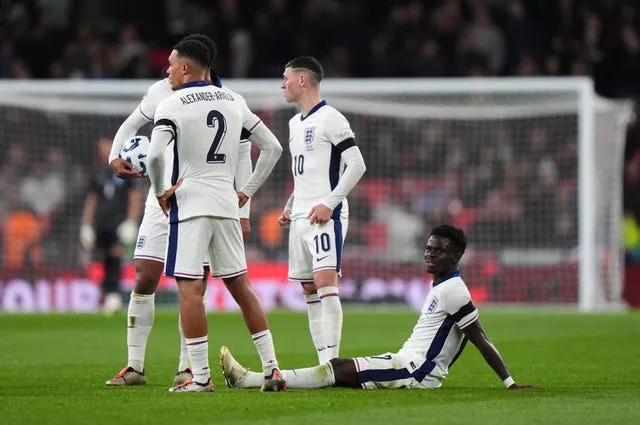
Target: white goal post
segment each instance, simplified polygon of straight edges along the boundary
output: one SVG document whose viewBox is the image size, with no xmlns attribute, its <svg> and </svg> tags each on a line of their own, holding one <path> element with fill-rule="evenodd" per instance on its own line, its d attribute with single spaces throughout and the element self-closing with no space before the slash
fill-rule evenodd
<svg viewBox="0 0 640 425">
<path fill-rule="evenodd" d="M 369 167 L 365 179 L 357 188 L 345 251 L 345 273 L 352 269 L 381 270 L 390 279 L 420 269 L 424 232 L 439 221 L 451 221 L 464 227 L 469 237 L 469 249 L 462 267 L 470 287 L 477 286 L 484 301 L 500 304 L 576 304 L 581 311 L 596 311 L 621 305 L 623 261 L 619 239 L 621 218 L 624 134 L 630 115 L 630 105 L 598 98 L 589 77 L 554 78 L 380 79 L 339 79 L 323 81 L 321 89 L 324 98 L 349 118 Z M 67 80 L 43 81 L 16 81 L 0 80 L 0 144 L 5 152 L 24 141 L 31 163 L 50 161 L 44 151 L 54 145 L 62 148 L 72 168 L 84 163 L 84 173 L 92 169 L 95 137 L 113 131 L 135 106 L 153 81 Z M 223 83 L 242 95 L 286 146 L 288 120 L 296 111 L 282 99 L 279 80 L 227 80 Z M 77 266 L 77 225 L 71 219 L 59 221 L 65 228 L 56 233 L 44 248 L 45 264 L 69 269 Z M 255 230 L 264 211 L 283 205 L 290 183 L 287 147 L 274 176 L 265 184 L 266 194 L 255 199 L 253 210 Z M 284 243 L 277 247 L 268 246 L 257 235 L 248 247 L 247 255 L 261 261 L 286 262 Z M 80 187 L 59 201 L 77 213 L 81 208 Z M 7 217 L 13 206 L 8 198 L 1 203 L 2 217 Z M 64 254 L 54 247 L 62 243 L 67 249 Z"/>
</svg>

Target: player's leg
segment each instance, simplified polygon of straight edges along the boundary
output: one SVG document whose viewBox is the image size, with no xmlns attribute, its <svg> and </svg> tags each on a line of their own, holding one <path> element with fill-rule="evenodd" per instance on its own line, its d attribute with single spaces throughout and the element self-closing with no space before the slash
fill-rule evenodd
<svg viewBox="0 0 640 425">
<path fill-rule="evenodd" d="M 304 239 L 305 232 L 309 227 L 307 220 L 295 220 L 290 224 L 289 233 L 289 246 L 288 250 L 289 260 L 289 279 L 300 282 L 307 308 L 309 329 L 316 352 L 318 356 L 319 363 L 322 363 L 322 352 L 324 348 L 322 336 L 322 306 L 313 281 L 313 261 L 309 248 Z"/>
<path fill-rule="evenodd" d="M 164 260 L 167 248 L 166 244 L 168 231 L 166 218 L 159 207 L 147 206 L 138 233 L 138 238 L 134 255 L 136 274 L 134 288 L 130 295 L 127 314 L 127 347 L 128 355 L 127 366 L 117 375 L 105 384 L 110 385 L 136 385 L 145 383 L 144 373 L 146 349 L 149 335 L 153 324 L 155 312 L 155 293 L 164 268 Z"/>
<path fill-rule="evenodd" d="M 165 269 L 165 275 L 175 277 L 178 285 L 180 305 L 180 318 L 194 378 L 172 388 L 172 392 L 209 392 L 213 390 L 208 360 L 208 327 L 205 309 L 202 300 L 203 288 L 202 265 L 212 234 L 209 217 L 197 217 L 186 221 L 170 224 Z"/>
<path fill-rule="evenodd" d="M 180 352 L 178 368 L 174 378 L 174 385 L 179 385 L 193 377 L 189 357 L 188 350 L 181 322 L 180 314 L 178 317 L 178 327 L 180 339 Z M 208 258 L 205 262 L 206 266 L 204 267 L 203 278 L 202 301 L 205 306 L 205 314 L 206 312 L 206 301 L 205 297 L 206 283 L 208 281 L 209 273 Z"/>
<path fill-rule="evenodd" d="M 283 391 L 287 384 L 281 379 L 272 337 L 261 301 L 251 286 L 246 271 L 246 262 L 241 230 L 238 221 L 230 219 L 215 219 L 214 235 L 209 250 L 213 277 L 222 278 L 228 290 L 241 309 L 246 326 L 250 333 L 263 366 L 263 378 L 262 390 L 267 391 Z"/>
<path fill-rule="evenodd" d="M 322 318 L 322 305 L 313 281 L 309 281 L 307 282 L 301 282 L 303 294 L 306 303 L 308 316 L 308 326 L 318 358 L 318 363 L 322 363 L 323 351 L 325 346 L 323 343 Z"/>
<path fill-rule="evenodd" d="M 312 226 L 311 241 L 307 240 L 314 252 L 313 261 L 313 268 L 314 282 L 321 305 L 322 346 L 319 351 L 321 363 L 337 357 L 339 353 L 343 316 L 341 302 L 339 296 L 338 284 L 344 237 L 346 236 L 347 220 L 335 219 L 326 223 Z"/>
<path fill-rule="evenodd" d="M 121 267 L 121 260 L 124 250 L 118 240 L 117 234 L 115 229 L 99 229 L 97 233 L 97 243 L 103 254 L 103 262 L 105 273 L 102 288 L 104 295 L 103 308 L 103 312 L 108 315 L 116 314 L 122 307 L 122 300 L 119 291 L 120 287 Z"/>
<path fill-rule="evenodd" d="M 321 388 L 333 386 L 335 382 L 333 367 L 332 363 L 324 363 L 313 367 L 291 370 L 282 370 L 281 373 L 287 384 L 287 388 L 308 389 Z M 220 351 L 219 358 L 220 366 L 228 388 L 259 388 L 263 383 L 263 377 L 262 373 L 251 371 L 240 364 L 231 354 L 227 347 L 222 346 Z"/>
<path fill-rule="evenodd" d="M 358 376 L 355 359 L 334 358 L 334 359 L 329 360 L 333 368 L 334 376 L 334 386 L 340 387 L 357 388 L 362 388 L 362 385 Z"/>
<path fill-rule="evenodd" d="M 354 358 L 353 363 L 355 367 L 356 377 L 358 383 L 362 388 L 369 389 L 385 389 L 416 388 L 420 387 L 418 382 L 414 377 L 416 373 L 420 373 L 422 367 L 428 366 L 426 361 L 413 360 L 400 353 L 386 353 L 380 355 Z M 344 384 L 354 384 L 352 371 L 348 370 L 344 370 L 345 375 L 340 375 L 340 382 Z"/>
</svg>

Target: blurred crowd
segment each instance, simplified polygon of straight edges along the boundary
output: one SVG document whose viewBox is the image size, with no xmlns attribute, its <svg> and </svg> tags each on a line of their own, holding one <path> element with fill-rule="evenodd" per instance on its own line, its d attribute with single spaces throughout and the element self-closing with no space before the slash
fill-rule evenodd
<svg viewBox="0 0 640 425">
<path fill-rule="evenodd" d="M 234 78 L 280 77 L 283 63 L 297 55 L 310 54 L 322 59 L 329 77 L 481 76 L 488 75 L 595 75 L 601 91 L 616 95 L 632 90 L 640 92 L 637 76 L 640 70 L 640 40 L 638 4 L 635 0 L 437 0 L 370 1 L 364 0 L 273 0 L 258 2 L 247 0 L 138 0 L 134 2 L 66 0 L 55 2 L 40 0 L 13 0 L 6 8 L 0 27 L 0 78 L 154 78 L 164 72 L 168 51 L 178 38 L 188 33 L 199 32 L 211 35 L 219 45 L 217 66 L 221 75 Z M 90 14 L 91 7 L 100 11 Z"/>
<path fill-rule="evenodd" d="M 581 1 L 492 0 L 392 1 L 275 0 L 255 2 L 239 0 L 203 1 L 128 2 L 140 9 L 155 7 L 150 14 L 133 13 L 122 23 L 104 17 L 82 20 L 82 1 L 64 0 L 72 17 L 50 14 L 45 5 L 57 2 L 14 0 L 0 19 L 0 78 L 155 78 L 162 75 L 170 47 L 183 33 L 200 32 L 209 34 L 219 43 L 218 70 L 223 77 L 279 77 L 286 60 L 303 53 L 320 57 L 329 77 L 474 76 L 497 75 L 594 75 L 603 91 L 618 95 L 640 91 L 639 5 L 632 1 L 615 0 Z M 493 121 L 415 120 L 346 114 L 356 133 L 368 166 L 366 177 L 350 197 L 351 215 L 346 256 L 400 263 L 421 261 L 424 231 L 437 222 L 448 221 L 465 228 L 477 248 L 492 250 L 504 248 L 573 248 L 577 242 L 577 123 L 574 116 Z M 88 174 L 97 167 L 95 143 L 102 136 L 111 136 L 124 117 L 54 114 L 0 107 L 0 149 L 7 153 L 0 161 L 0 221 L 3 233 L 3 267 L 23 267 L 29 264 L 78 265 L 78 230 Z M 286 233 L 277 224 L 277 217 L 292 188 L 286 153 L 270 181 L 253 201 L 253 236 L 247 247 L 249 259 L 286 260 Z M 640 261 L 640 123 L 630 127 L 627 143 L 625 178 L 625 241 L 630 259 Z M 287 123 L 293 109 L 258 112 L 280 139 L 286 141 Z"/>
</svg>

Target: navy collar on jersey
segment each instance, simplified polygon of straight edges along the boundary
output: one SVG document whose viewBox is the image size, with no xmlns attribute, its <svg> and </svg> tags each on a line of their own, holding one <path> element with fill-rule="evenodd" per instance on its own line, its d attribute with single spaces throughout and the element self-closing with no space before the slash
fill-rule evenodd
<svg viewBox="0 0 640 425">
<path fill-rule="evenodd" d="M 198 81 L 192 81 L 185 83 L 180 86 L 180 89 L 188 88 L 193 87 L 207 86 L 211 84 L 205 80 L 200 80 Z"/>
<path fill-rule="evenodd" d="M 457 270 L 454 271 L 449 273 L 445 275 L 440 279 L 436 281 L 432 282 L 434 287 L 452 278 L 461 276 L 460 275 L 460 272 Z"/>
<path fill-rule="evenodd" d="M 316 105 L 310 110 L 306 116 L 303 116 L 301 113 L 301 121 L 305 120 L 307 118 L 322 107 L 328 104 L 327 103 L 325 100 L 322 100 L 321 102 Z"/>
</svg>

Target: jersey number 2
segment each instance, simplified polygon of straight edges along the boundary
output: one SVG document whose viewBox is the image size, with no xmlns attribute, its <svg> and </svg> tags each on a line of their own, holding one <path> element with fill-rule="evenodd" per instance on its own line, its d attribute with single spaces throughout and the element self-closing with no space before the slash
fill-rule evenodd
<svg viewBox="0 0 640 425">
<path fill-rule="evenodd" d="M 210 148 L 207 155 L 207 163 L 213 164 L 220 163 L 225 163 L 226 159 L 226 155 L 218 152 L 226 133 L 226 121 L 222 113 L 216 110 L 211 110 L 208 114 L 206 120 L 207 127 L 213 128 L 217 126 L 217 130 Z"/>
</svg>

